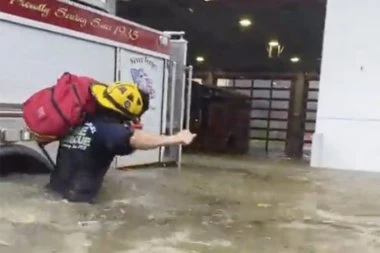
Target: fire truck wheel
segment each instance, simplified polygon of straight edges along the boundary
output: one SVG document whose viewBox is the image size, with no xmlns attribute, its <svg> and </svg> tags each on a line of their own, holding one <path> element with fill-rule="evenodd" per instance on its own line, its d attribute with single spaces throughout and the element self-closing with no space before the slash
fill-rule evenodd
<svg viewBox="0 0 380 253">
<path fill-rule="evenodd" d="M 22 145 L 6 145 L 4 146 L 0 146 L 0 178 L 8 175 L 17 173 L 20 174 L 47 174 L 54 169 L 52 167 L 46 158 L 36 151 L 32 149 Z"/>
</svg>

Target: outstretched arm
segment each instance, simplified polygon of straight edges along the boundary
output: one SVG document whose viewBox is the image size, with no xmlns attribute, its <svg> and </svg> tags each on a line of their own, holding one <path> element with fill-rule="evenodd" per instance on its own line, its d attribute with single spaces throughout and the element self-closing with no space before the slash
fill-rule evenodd
<svg viewBox="0 0 380 253">
<path fill-rule="evenodd" d="M 140 130 L 136 129 L 130 139 L 130 144 L 132 148 L 136 149 L 145 150 L 154 149 L 162 146 L 179 145 L 179 144 L 186 145 L 190 144 L 196 135 L 187 130 L 184 130 L 174 135 L 161 135 L 153 134 Z"/>
</svg>

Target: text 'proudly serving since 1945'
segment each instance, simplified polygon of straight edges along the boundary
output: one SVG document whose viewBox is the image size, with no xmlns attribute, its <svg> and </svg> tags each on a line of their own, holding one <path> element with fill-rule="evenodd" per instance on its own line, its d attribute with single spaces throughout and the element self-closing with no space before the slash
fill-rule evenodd
<svg viewBox="0 0 380 253">
<path fill-rule="evenodd" d="M 54 25 L 76 31 L 85 33 L 119 42 L 125 43 L 163 53 L 168 53 L 168 46 L 159 43 L 160 34 L 151 30 L 121 20 L 107 15 L 103 15 L 97 12 L 93 12 L 89 10 L 55 0 L 0 0 L 0 12 L 8 13 L 37 21 Z"/>
</svg>

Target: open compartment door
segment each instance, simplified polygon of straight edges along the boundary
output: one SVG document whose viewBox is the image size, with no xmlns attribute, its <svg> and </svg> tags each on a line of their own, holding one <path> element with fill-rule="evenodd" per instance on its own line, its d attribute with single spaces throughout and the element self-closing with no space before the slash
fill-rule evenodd
<svg viewBox="0 0 380 253">
<path fill-rule="evenodd" d="M 189 98 L 191 94 L 191 85 L 186 85 L 189 84 L 192 78 L 192 68 L 186 67 L 187 57 L 188 41 L 183 38 L 184 33 L 180 32 L 165 32 L 166 34 L 171 36 L 170 45 L 170 53 L 171 61 L 168 62 L 168 88 L 167 97 L 166 130 L 166 134 L 177 133 L 185 127 L 184 121 L 185 115 L 185 108 L 191 109 L 189 108 L 190 102 Z M 176 162 L 180 166 L 181 164 L 182 146 L 172 146 L 164 149 L 162 157 L 162 162 Z M 186 110 L 186 114 L 190 112 L 190 110 Z M 187 75 L 187 71 L 189 71 L 189 75 Z"/>
<path fill-rule="evenodd" d="M 170 135 L 174 134 L 175 128 L 175 113 L 174 107 L 175 109 L 176 94 L 175 90 L 176 86 L 176 62 L 169 60 L 171 61 L 167 61 L 167 74 L 168 88 L 166 93 L 167 97 L 165 111 L 164 116 L 163 114 L 165 124 L 163 126 L 163 134 Z M 170 146 L 162 148 L 161 161 L 165 163 L 172 162 L 176 162 L 178 155 L 178 146 Z"/>
</svg>

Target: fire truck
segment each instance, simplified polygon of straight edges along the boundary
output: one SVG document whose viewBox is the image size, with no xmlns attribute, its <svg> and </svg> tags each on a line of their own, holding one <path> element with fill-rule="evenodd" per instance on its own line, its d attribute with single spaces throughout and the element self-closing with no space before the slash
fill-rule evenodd
<svg viewBox="0 0 380 253">
<path fill-rule="evenodd" d="M 175 32 L 159 31 L 115 16 L 104 11 L 77 3 L 60 0 L 0 0 L 0 29 L 1 33 L 0 48 L 0 78 L 2 87 L 0 94 L 0 172 L 13 159 L 30 159 L 51 167 L 48 160 L 32 139 L 22 119 L 21 105 L 29 96 L 38 90 L 53 85 L 62 73 L 67 72 L 88 76 L 105 83 L 116 81 L 132 81 L 149 89 L 151 100 L 150 109 L 142 118 L 145 130 L 153 133 L 171 134 L 189 125 L 192 67 L 186 65 L 188 43 L 184 38 L 184 32 Z M 114 168 L 161 163 L 181 163 L 182 146 L 175 146 L 148 151 L 139 151 L 128 157 L 117 157 L 113 164 Z M 58 146 L 56 142 L 47 146 L 47 152 L 54 160 Z"/>
</svg>

